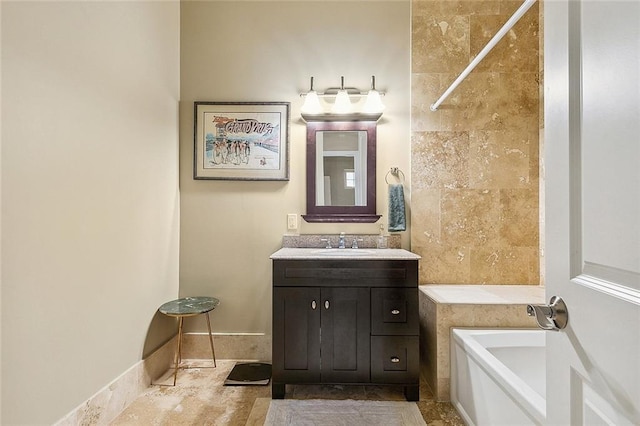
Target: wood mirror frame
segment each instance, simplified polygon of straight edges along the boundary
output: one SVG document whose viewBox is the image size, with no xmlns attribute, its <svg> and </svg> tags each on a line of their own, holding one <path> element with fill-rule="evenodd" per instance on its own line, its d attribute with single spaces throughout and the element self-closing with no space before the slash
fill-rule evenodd
<svg viewBox="0 0 640 426">
<path fill-rule="evenodd" d="M 306 222 L 329 222 L 375 223 L 381 216 L 376 214 L 376 121 L 309 121 L 307 125 L 307 143 L 306 147 L 307 169 L 307 214 L 302 216 Z M 316 143 L 317 133 L 325 131 L 365 131 L 367 136 L 366 149 L 367 160 L 366 175 L 366 204 L 350 206 L 316 205 L 316 192 L 317 188 L 316 181 Z"/>
</svg>

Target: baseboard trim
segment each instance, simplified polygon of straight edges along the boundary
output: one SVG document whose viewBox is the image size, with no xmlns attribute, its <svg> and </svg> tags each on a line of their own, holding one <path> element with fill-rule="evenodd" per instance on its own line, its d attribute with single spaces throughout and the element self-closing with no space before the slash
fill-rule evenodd
<svg viewBox="0 0 640 426">
<path fill-rule="evenodd" d="M 221 359 L 246 360 L 257 360 L 267 362 L 271 362 L 271 336 L 263 333 L 213 333 L 213 338 L 216 358 Z M 208 333 L 194 332 L 194 333 L 184 333 L 183 350 L 182 355 L 183 359 L 207 359 L 211 358 L 211 351 Z"/>
<path fill-rule="evenodd" d="M 171 367 L 176 343 L 175 336 L 145 359 L 136 363 L 54 424 L 56 426 L 74 426 L 83 424 L 100 425 L 108 425 L 151 384 L 152 380 L 157 379 Z"/>
</svg>

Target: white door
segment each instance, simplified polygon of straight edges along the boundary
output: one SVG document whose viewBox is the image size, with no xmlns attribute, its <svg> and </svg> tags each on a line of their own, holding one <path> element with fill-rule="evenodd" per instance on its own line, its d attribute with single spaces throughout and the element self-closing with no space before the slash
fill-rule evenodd
<svg viewBox="0 0 640 426">
<path fill-rule="evenodd" d="M 549 425 L 640 425 L 640 73 L 640 0 L 575 0 L 544 1 L 545 119 L 545 256 L 547 301 L 553 294 L 565 299 L 569 316 L 568 326 L 560 332 L 547 332 L 547 420 Z"/>
</svg>

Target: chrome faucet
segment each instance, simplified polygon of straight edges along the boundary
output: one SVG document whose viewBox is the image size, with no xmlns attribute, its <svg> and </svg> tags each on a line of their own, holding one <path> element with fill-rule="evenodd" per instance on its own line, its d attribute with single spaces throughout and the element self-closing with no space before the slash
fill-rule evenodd
<svg viewBox="0 0 640 426">
<path fill-rule="evenodd" d="M 338 248 L 340 249 L 344 249 L 345 247 L 345 233 L 343 232 L 341 232 L 339 238 L 339 244 Z"/>
<path fill-rule="evenodd" d="M 364 240 L 360 238 L 354 238 L 352 244 L 352 249 L 358 249 L 358 241 L 362 241 Z"/>
</svg>

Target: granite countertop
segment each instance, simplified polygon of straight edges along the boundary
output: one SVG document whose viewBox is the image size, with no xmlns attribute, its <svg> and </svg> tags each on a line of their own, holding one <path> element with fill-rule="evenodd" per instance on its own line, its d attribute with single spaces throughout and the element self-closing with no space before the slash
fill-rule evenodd
<svg viewBox="0 0 640 426">
<path fill-rule="evenodd" d="M 416 260 L 421 258 L 420 256 L 404 249 L 388 249 L 366 248 L 353 249 L 349 248 L 342 249 L 334 248 L 330 249 L 318 248 L 281 248 L 270 256 L 271 259 L 308 259 L 312 260 L 333 259 L 379 260 Z"/>
</svg>

